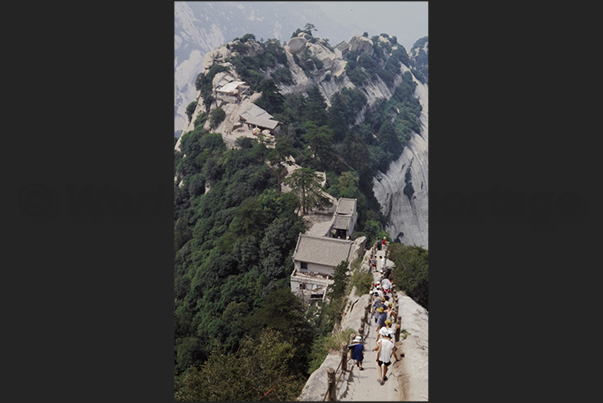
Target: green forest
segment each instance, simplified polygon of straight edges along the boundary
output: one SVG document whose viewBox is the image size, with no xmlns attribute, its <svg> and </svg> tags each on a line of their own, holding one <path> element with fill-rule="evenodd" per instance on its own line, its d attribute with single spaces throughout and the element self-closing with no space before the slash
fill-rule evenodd
<svg viewBox="0 0 603 403">
<path fill-rule="evenodd" d="M 385 222 L 372 190 L 372 179 L 378 170 L 383 171 L 400 155 L 412 131 L 418 132 L 421 105 L 413 95 L 415 87 L 410 73 L 400 74 L 400 63 L 410 63 L 402 44 L 394 51 L 395 37 L 387 44 L 374 39 L 375 57 L 371 62 L 360 55 L 347 55 L 360 79 L 356 88 L 346 88 L 333 96 L 329 106 L 317 87 L 310 88 L 303 94 L 283 96 L 278 89 L 278 84 L 291 82 L 291 75 L 283 47 L 278 40 L 256 41 L 254 35 L 248 34 L 228 45 L 237 49 L 237 55 L 229 61 L 240 76 L 262 95 L 255 103 L 284 124 L 274 138 L 274 147 L 269 147 L 265 138 L 238 138 L 235 149 L 227 149 L 220 134 L 203 129 L 204 121 L 224 119 L 218 107 L 210 112 L 212 79 L 224 66 L 215 63 L 206 74 L 200 73 L 196 81 L 206 110 L 196 118 L 193 130 L 181 136 L 180 151 L 174 150 L 175 175 L 182 182 L 174 187 L 174 276 L 175 296 L 174 329 L 175 399 L 180 401 L 203 400 L 295 400 L 310 374 L 324 359 L 331 331 L 339 319 L 342 301 L 352 284 L 360 285 L 364 280 L 345 275 L 347 261 L 337 268 L 327 303 L 309 310 L 290 290 L 289 277 L 293 269 L 292 254 L 299 234 L 307 229 L 297 211 L 309 209 L 321 202 L 294 192 L 281 192 L 283 181 L 295 187 L 295 180 L 311 181 L 316 171 L 327 172 L 325 190 L 335 197 L 357 198 L 359 217 L 352 239 L 367 235 L 369 245 L 387 234 L 382 230 Z M 424 250 L 413 260 L 404 261 L 406 267 L 393 274 L 427 307 L 427 254 Z M 392 97 L 368 109 L 362 84 L 378 76 L 392 81 L 396 73 L 403 79 Z M 286 159 L 291 155 L 303 169 L 304 178 L 284 179 Z M 310 75 L 321 67 L 310 58 L 304 69 Z M 398 260 L 405 254 L 404 244 L 391 250 Z M 247 55 L 252 46 L 263 51 L 259 56 Z M 357 117 L 364 109 L 364 119 L 356 125 Z M 196 105 L 186 109 L 190 119 Z M 304 32 L 313 35 L 308 23 Z"/>
</svg>

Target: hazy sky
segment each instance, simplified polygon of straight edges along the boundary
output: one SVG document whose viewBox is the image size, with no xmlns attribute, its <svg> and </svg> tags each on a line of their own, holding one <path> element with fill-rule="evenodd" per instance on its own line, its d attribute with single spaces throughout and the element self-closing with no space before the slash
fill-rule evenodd
<svg viewBox="0 0 603 403">
<path fill-rule="evenodd" d="M 355 26 L 367 29 L 370 36 L 386 33 L 392 36 L 396 36 L 397 40 L 409 51 L 416 40 L 428 34 L 428 1 L 413 2 L 393 1 L 376 1 L 320 2 L 304 2 L 318 5 L 327 15 L 342 26 Z"/>
</svg>

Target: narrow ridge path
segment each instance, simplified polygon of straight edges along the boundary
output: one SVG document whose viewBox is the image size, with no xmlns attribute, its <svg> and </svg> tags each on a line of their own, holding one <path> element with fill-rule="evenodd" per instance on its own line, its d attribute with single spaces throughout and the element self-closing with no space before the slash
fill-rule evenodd
<svg viewBox="0 0 603 403">
<path fill-rule="evenodd" d="M 344 396 L 340 396 L 340 400 L 345 401 L 402 401 L 404 396 L 401 377 L 402 373 L 401 367 L 403 358 L 399 361 L 392 357 L 392 364 L 388 367 L 387 380 L 382 386 L 377 380 L 379 376 L 376 359 L 377 357 L 377 352 L 372 350 L 377 346 L 376 339 L 376 324 L 373 316 L 371 314 L 369 322 L 365 327 L 365 331 L 363 336 L 364 352 L 363 371 L 360 371 L 358 367 L 353 366 L 352 373 L 347 376 L 348 387 Z M 378 259 L 382 257 L 386 250 L 378 250 L 377 255 Z M 387 260 L 387 266 L 394 267 L 393 261 Z M 400 352 L 401 341 L 395 344 L 398 348 L 398 357 Z M 376 283 L 379 273 L 373 273 L 374 281 Z M 370 250 L 365 253 L 365 261 L 370 255 Z"/>
</svg>

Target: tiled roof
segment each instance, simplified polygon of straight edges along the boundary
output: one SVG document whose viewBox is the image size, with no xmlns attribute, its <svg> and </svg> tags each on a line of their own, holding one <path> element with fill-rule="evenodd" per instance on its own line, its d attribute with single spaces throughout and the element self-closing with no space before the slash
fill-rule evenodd
<svg viewBox="0 0 603 403">
<path fill-rule="evenodd" d="M 217 87 L 220 87 L 225 85 L 230 82 L 235 81 L 235 78 L 229 74 L 224 72 L 216 74 L 216 79 L 218 79 L 217 84 L 216 82 Z M 222 76 L 223 77 L 219 78 L 221 74 Z"/>
<path fill-rule="evenodd" d="M 342 240 L 334 238 L 309 236 L 309 235 L 300 234 L 296 248 L 293 257 L 294 260 L 334 267 L 345 260 L 349 260 L 349 256 L 353 242 L 348 240 Z"/>
<path fill-rule="evenodd" d="M 254 104 L 252 104 L 251 107 L 241 114 L 240 113 L 240 118 L 244 120 L 246 123 L 270 129 L 272 130 L 276 128 L 280 122 L 271 119 L 273 115 L 271 115 L 261 108 Z"/>
<path fill-rule="evenodd" d="M 258 106 L 254 104 L 251 104 L 249 108 L 244 112 L 240 115 L 240 117 L 246 120 L 247 120 L 254 117 L 259 118 L 265 118 L 269 119 L 273 117 L 269 113 Z"/>
<path fill-rule="evenodd" d="M 271 119 L 267 119 L 255 117 L 251 117 L 248 119 L 246 119 L 246 123 L 273 130 L 277 127 L 280 122 Z"/>
<path fill-rule="evenodd" d="M 349 229 L 350 224 L 351 220 L 351 215 L 337 215 L 334 220 L 333 227 L 335 229 L 342 229 L 346 230 Z"/>
<path fill-rule="evenodd" d="M 345 41 L 343 41 L 341 42 L 334 47 L 342 51 L 348 49 L 349 46 L 347 42 Z"/>
<path fill-rule="evenodd" d="M 228 93 L 234 91 L 240 85 L 245 83 L 241 81 L 232 81 L 217 90 L 219 92 L 224 92 Z"/>
<path fill-rule="evenodd" d="M 341 198 L 339 201 L 338 208 L 337 206 L 336 214 L 340 214 L 349 215 L 353 214 L 355 205 L 356 205 L 356 199 Z"/>
</svg>

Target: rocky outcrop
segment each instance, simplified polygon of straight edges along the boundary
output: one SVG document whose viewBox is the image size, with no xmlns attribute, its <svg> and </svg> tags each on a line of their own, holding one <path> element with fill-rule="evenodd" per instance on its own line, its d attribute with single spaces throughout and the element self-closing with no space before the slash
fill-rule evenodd
<svg viewBox="0 0 603 403">
<path fill-rule="evenodd" d="M 392 239 L 408 245 L 415 245 L 428 248 L 428 93 L 427 86 L 415 80 L 417 86 L 415 94 L 420 100 L 423 109 L 420 116 L 421 126 L 420 133 L 412 133 L 411 137 L 399 158 L 391 163 L 387 172 L 378 174 L 373 180 L 373 191 L 381 206 L 381 211 L 389 219 L 385 229 Z M 410 182 L 414 191 L 410 196 L 404 190 Z"/>
<path fill-rule="evenodd" d="M 340 361 L 341 360 L 339 352 L 335 351 L 331 351 L 327 356 L 321 366 L 310 375 L 300 395 L 297 400 L 300 401 L 323 401 L 328 387 L 328 377 L 327 372 L 329 368 L 337 368 Z"/>
<path fill-rule="evenodd" d="M 331 68 L 334 61 L 339 59 L 336 53 L 328 48 L 323 44 L 322 40 L 318 40 L 317 42 L 313 43 L 308 43 L 307 47 L 311 54 L 321 61 L 325 65 L 329 65 L 326 67 Z"/>
<path fill-rule="evenodd" d="M 228 58 L 232 56 L 232 54 L 226 46 L 222 46 L 207 53 L 206 53 L 204 57 L 202 66 L 204 71 L 208 70 L 214 63 L 222 63 Z"/>
<path fill-rule="evenodd" d="M 372 56 L 374 53 L 373 46 L 373 42 L 369 38 L 361 36 L 354 36 L 350 39 L 349 46 L 349 51 L 365 52 Z"/>
<path fill-rule="evenodd" d="M 285 48 L 293 81 L 293 85 L 279 85 L 279 90 L 283 95 L 304 93 L 314 86 L 318 86 L 328 106 L 333 95 L 345 88 L 355 88 L 355 86 L 346 75 L 345 70 L 346 61 L 341 59 L 337 52 L 329 50 L 319 39 L 316 43 L 306 42 L 305 47 L 309 52 L 323 63 L 323 68 L 308 75 L 302 68 L 295 63 L 289 44 Z M 367 97 L 368 107 L 372 107 L 378 101 L 392 98 L 394 89 L 402 82 L 401 74 L 395 77 L 393 86 L 389 86 L 379 77 L 373 79 L 367 84 L 361 88 Z M 355 124 L 363 121 L 365 109 L 359 113 Z M 370 47 L 372 53 L 372 43 Z M 363 37 L 359 38 L 368 39 Z"/>
<path fill-rule="evenodd" d="M 429 380 L 428 376 L 429 358 L 429 333 L 428 326 L 429 322 L 428 311 L 409 297 L 399 293 L 398 302 L 398 309 L 401 319 L 401 328 L 408 332 L 407 338 L 402 342 L 402 350 L 405 355 L 401 361 L 400 372 L 405 401 L 428 401 L 428 389 Z"/>
<path fill-rule="evenodd" d="M 285 49 L 289 67 L 293 81 L 293 85 L 285 85 L 281 84 L 278 86 L 280 91 L 283 95 L 304 93 L 314 86 L 318 86 L 329 107 L 330 105 L 330 98 L 336 93 L 347 87 L 352 87 L 354 86 L 344 73 L 340 79 L 334 79 L 335 73 L 341 73 L 345 66 L 345 62 L 333 51 L 328 48 L 319 40 L 314 43 L 306 42 L 304 47 L 310 51 L 311 55 L 315 57 L 323 63 L 323 67 L 308 74 L 299 66 L 295 62 L 293 56 L 296 46 L 294 41 L 293 49 L 288 45 L 295 39 L 305 39 L 299 37 L 291 39 Z M 331 75 L 331 79 L 327 80 L 327 75 Z"/>
<path fill-rule="evenodd" d="M 305 38 L 301 37 L 295 37 L 290 39 L 286 46 L 287 46 L 286 49 L 291 53 L 297 53 L 301 51 L 305 48 L 307 41 Z"/>
</svg>

